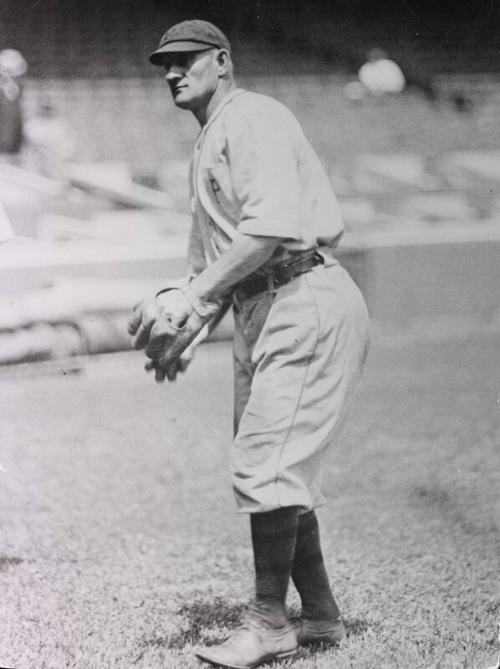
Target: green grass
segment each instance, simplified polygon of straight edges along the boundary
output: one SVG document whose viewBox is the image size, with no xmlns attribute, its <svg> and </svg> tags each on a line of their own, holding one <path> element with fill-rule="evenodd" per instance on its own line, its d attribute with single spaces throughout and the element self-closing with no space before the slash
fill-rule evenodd
<svg viewBox="0 0 500 669">
<path fill-rule="evenodd" d="M 0 665 L 25 669 L 94 668 L 193 669 L 200 666 L 192 654 L 193 645 L 219 642 L 235 625 L 252 591 L 252 562 L 247 517 L 235 514 L 227 465 L 231 420 L 230 355 L 227 344 L 206 345 L 189 374 L 174 386 L 157 386 L 141 369 L 141 357 L 133 353 L 92 359 L 83 374 L 0 379 L 2 415 L 0 462 L 10 474 L 0 474 Z M 323 545 L 334 589 L 347 622 L 348 641 L 341 649 L 325 651 L 301 650 L 297 659 L 280 665 L 295 669 L 421 669 L 486 669 L 498 655 L 500 522 L 499 483 L 500 390 L 496 362 L 500 336 L 492 334 L 466 339 L 375 342 L 348 427 L 329 458 L 325 487 L 330 501 L 320 514 Z M 298 612 L 297 595 L 290 591 L 290 613 Z"/>
</svg>

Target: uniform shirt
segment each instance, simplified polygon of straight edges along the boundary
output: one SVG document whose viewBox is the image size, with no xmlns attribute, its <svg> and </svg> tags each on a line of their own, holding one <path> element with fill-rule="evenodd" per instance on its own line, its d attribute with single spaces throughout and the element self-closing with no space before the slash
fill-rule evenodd
<svg viewBox="0 0 500 669">
<path fill-rule="evenodd" d="M 198 137 L 190 172 L 190 183 L 193 220 L 190 243 L 190 261 L 193 271 L 198 272 L 225 252 L 231 243 L 236 231 L 251 235 L 281 237 L 285 240 L 268 263 L 272 264 L 297 252 L 320 246 L 334 246 L 342 234 L 343 226 L 338 203 L 328 178 L 319 160 L 292 113 L 282 104 L 267 96 L 236 89 L 229 94 L 211 116 Z"/>
</svg>

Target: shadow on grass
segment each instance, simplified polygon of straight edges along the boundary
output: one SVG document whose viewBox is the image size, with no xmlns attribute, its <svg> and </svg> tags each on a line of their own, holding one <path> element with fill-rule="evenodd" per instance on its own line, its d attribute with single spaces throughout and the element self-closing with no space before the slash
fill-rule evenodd
<svg viewBox="0 0 500 669">
<path fill-rule="evenodd" d="M 23 559 L 16 557 L 7 556 L 3 555 L 0 555 L 0 571 L 6 571 L 9 567 L 16 566 L 23 563 Z"/>
<path fill-rule="evenodd" d="M 232 629 L 237 626 L 246 607 L 242 604 L 229 603 L 221 598 L 216 598 L 208 602 L 204 600 L 194 600 L 183 604 L 177 612 L 183 619 L 179 625 L 179 629 L 171 634 L 156 636 L 143 640 L 142 647 L 160 647 L 174 649 L 182 648 L 187 645 L 195 645 L 202 642 L 208 645 L 221 642 L 218 640 L 212 640 L 212 633 L 218 629 Z"/>
<path fill-rule="evenodd" d="M 474 513 L 474 506 L 470 504 L 464 504 L 464 499 L 436 485 L 420 486 L 415 487 L 410 493 L 410 499 L 420 507 L 425 509 L 427 513 L 432 513 L 441 517 L 448 527 L 458 528 L 466 537 L 500 536 L 497 522 L 488 520 L 482 514 Z"/>
<path fill-rule="evenodd" d="M 369 624 L 364 620 L 355 618 L 355 619 L 348 620 L 343 621 L 345 622 L 346 632 L 348 637 L 360 635 L 366 632 L 369 628 Z"/>
<path fill-rule="evenodd" d="M 246 605 L 228 602 L 219 597 L 209 602 L 199 599 L 183 604 L 177 612 L 181 618 L 178 629 L 170 634 L 158 635 L 143 640 L 141 645 L 143 648 L 150 647 L 176 649 L 180 649 L 188 645 L 196 645 L 202 643 L 208 646 L 220 643 L 223 637 L 227 636 L 227 632 L 237 627 L 246 608 Z M 347 636 L 355 636 L 363 634 L 370 627 L 366 621 L 359 619 L 345 620 Z"/>
<path fill-rule="evenodd" d="M 364 620 L 355 618 L 344 620 L 347 635 L 347 639 L 364 634 L 371 626 Z M 323 654 L 326 651 L 335 651 L 342 647 L 338 645 L 324 645 L 320 643 L 318 644 L 313 644 L 300 649 L 301 657 L 308 657 L 315 662 L 315 656 Z M 308 655 L 302 655 L 305 651 Z"/>
</svg>

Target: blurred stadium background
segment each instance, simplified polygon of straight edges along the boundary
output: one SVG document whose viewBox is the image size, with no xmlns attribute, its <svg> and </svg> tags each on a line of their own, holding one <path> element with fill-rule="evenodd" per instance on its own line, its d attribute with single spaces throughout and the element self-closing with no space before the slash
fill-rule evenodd
<svg viewBox="0 0 500 669">
<path fill-rule="evenodd" d="M 0 248 L 0 362 L 8 364 L 125 349 L 130 345 L 123 326 L 131 304 L 166 278 L 182 273 L 188 225 L 186 172 L 196 127 L 194 120 L 173 107 L 161 72 L 150 66 L 146 58 L 167 26 L 185 18 L 200 17 L 217 22 L 232 38 L 240 84 L 279 98 L 295 112 L 328 170 L 340 198 L 348 230 L 339 254 L 366 294 L 376 331 L 385 334 L 498 326 L 500 322 L 498 253 L 500 240 L 500 118 L 499 9 L 496 0 L 442 3 L 378 0 L 230 2 L 226 0 L 171 2 L 157 0 L 92 2 L 80 0 L 3 0 L 0 6 L 0 48 L 18 49 L 29 62 L 23 85 L 23 113 L 26 127 L 47 101 L 74 137 L 74 152 L 61 168 L 51 171 L 33 160 L 28 145 L 15 160 L 0 162 L 1 239 Z M 352 99 L 345 91 L 373 46 L 384 47 L 405 73 L 408 88 L 401 95 Z"/>
</svg>

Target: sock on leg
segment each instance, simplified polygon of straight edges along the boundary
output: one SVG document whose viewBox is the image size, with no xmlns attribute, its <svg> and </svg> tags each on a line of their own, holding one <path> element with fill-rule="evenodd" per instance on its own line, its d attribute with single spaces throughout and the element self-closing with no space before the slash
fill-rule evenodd
<svg viewBox="0 0 500 669">
<path fill-rule="evenodd" d="M 298 526 L 294 561 L 292 571 L 292 579 L 301 599 L 303 616 L 312 619 L 334 620 L 340 618 L 340 612 L 331 590 L 321 550 L 319 528 L 315 512 L 313 510 L 298 516 Z"/>
<path fill-rule="evenodd" d="M 268 512 L 251 514 L 251 530 L 255 569 L 256 608 L 260 616 L 268 625 L 284 625 L 287 621 L 285 607 L 286 596 L 295 554 L 295 548 L 298 524 L 298 512 L 297 507 L 285 507 Z"/>
</svg>

